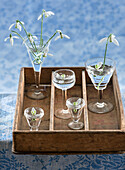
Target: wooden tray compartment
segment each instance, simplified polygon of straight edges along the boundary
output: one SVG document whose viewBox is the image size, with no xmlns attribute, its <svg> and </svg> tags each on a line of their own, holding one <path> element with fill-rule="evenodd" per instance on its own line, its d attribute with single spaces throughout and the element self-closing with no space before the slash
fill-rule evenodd
<svg viewBox="0 0 125 170">
<path fill-rule="evenodd" d="M 64 120 L 54 117 L 54 111 L 59 107 L 61 99 L 61 90 L 54 87 L 52 82 L 53 72 L 54 71 L 61 68 L 42 68 L 41 85 L 47 85 L 47 90 L 49 94 L 49 97 L 43 100 L 32 100 L 26 97 L 25 92 L 27 88 L 29 89 L 31 84 L 34 84 L 34 73 L 32 68 L 23 68 L 21 69 L 19 85 L 17 99 L 15 116 L 13 128 L 13 146 L 12 151 L 15 153 L 45 154 L 44 153 L 48 154 L 53 153 L 51 154 L 87 153 L 108 153 L 125 152 L 125 140 L 124 117 L 124 113 L 120 94 L 116 72 L 115 71 L 108 86 L 104 91 L 103 98 L 110 101 L 114 104 L 114 110 L 109 113 L 105 114 L 99 114 L 91 113 L 87 108 L 87 103 L 97 98 L 97 90 L 95 90 L 84 68 L 82 67 L 68 67 L 75 72 L 76 78 L 76 83 L 74 87 L 68 90 L 68 97 L 76 96 L 83 97 L 86 103 L 81 119 L 84 123 L 84 128 L 81 130 L 70 130 L 67 125 L 71 120 Z M 45 116 L 43 118 L 38 131 L 34 131 L 30 132 L 29 127 L 24 116 L 24 109 L 31 106 L 35 106 L 43 108 L 45 112 Z"/>
</svg>

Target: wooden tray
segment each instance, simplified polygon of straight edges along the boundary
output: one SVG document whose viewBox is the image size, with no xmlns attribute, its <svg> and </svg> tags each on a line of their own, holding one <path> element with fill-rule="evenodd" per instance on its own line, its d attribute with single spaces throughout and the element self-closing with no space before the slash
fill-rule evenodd
<svg viewBox="0 0 125 170">
<path fill-rule="evenodd" d="M 60 106 L 61 96 L 61 90 L 54 87 L 52 81 L 53 71 L 60 69 L 56 67 L 50 68 L 44 67 L 42 69 L 41 84 L 47 85 L 47 90 L 49 94 L 49 97 L 43 100 L 32 100 L 26 97 L 25 90 L 30 87 L 31 84 L 34 84 L 34 73 L 32 68 L 23 68 L 21 69 L 17 99 L 16 107 L 15 116 L 13 127 L 13 145 L 12 150 L 14 153 L 43 154 L 69 154 L 92 153 L 123 153 L 125 150 L 125 135 L 124 118 L 124 114 L 120 92 L 117 78 L 116 71 L 114 73 L 112 78 L 103 94 L 103 98 L 110 101 L 114 104 L 114 110 L 106 114 L 96 114 L 88 111 L 87 107 L 87 103 L 93 100 L 96 100 L 98 92 L 94 88 L 86 72 L 84 67 L 68 67 L 68 69 L 72 69 L 76 75 L 76 83 L 74 87 L 68 90 L 68 97 L 76 96 L 83 97 L 86 103 L 81 119 L 84 123 L 84 128 L 81 130 L 70 130 L 67 125 L 71 120 L 64 120 L 54 117 L 54 111 Z M 29 127 L 26 120 L 24 116 L 24 109 L 31 106 L 44 108 L 45 114 L 43 118 L 38 131 L 29 131 Z"/>
</svg>

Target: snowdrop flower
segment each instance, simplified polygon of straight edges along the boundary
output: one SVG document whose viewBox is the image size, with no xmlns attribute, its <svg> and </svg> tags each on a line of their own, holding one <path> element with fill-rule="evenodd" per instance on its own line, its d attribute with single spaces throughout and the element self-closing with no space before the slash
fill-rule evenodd
<svg viewBox="0 0 125 170">
<path fill-rule="evenodd" d="M 36 109 L 33 107 L 31 111 L 32 116 L 33 115 L 36 115 Z"/>
<path fill-rule="evenodd" d="M 11 24 L 9 28 L 10 31 L 11 29 L 15 24 L 15 28 L 19 29 L 21 32 L 22 26 L 21 28 L 20 22 L 24 25 L 24 22 L 21 21 L 19 22 L 17 19 L 16 23 Z"/>
<path fill-rule="evenodd" d="M 12 39 L 16 38 L 14 39 L 19 39 L 19 37 L 15 36 L 13 36 L 10 34 L 11 35 L 3 40 L 6 41 L 9 39 L 10 39 L 10 42 L 13 47 L 13 45 L 14 40 Z"/>
<path fill-rule="evenodd" d="M 41 19 L 43 14 L 45 15 L 45 19 L 46 18 L 52 15 L 56 15 L 51 11 L 47 11 L 47 13 L 44 9 L 43 12 L 40 16 L 39 16 L 37 20 L 40 20 Z"/>
<path fill-rule="evenodd" d="M 109 37 L 102 38 L 99 42 L 100 43 L 104 42 L 105 41 L 109 40 L 109 42 L 113 42 L 115 45 L 119 46 L 119 42 L 116 40 L 115 35 L 111 34 L 110 33 Z"/>
<path fill-rule="evenodd" d="M 32 36 L 30 33 L 29 38 L 32 44 L 34 41 L 35 38 L 36 40 L 39 39 L 35 36 Z"/>
<path fill-rule="evenodd" d="M 44 55 L 43 56 L 43 57 L 47 57 L 47 55 L 52 56 L 54 55 L 47 52 L 49 52 L 49 47 L 47 46 L 45 47 L 44 47 L 43 51 L 40 53 L 36 54 L 36 56 Z"/>
<path fill-rule="evenodd" d="M 95 65 L 95 67 L 98 71 L 100 69 L 103 63 L 101 62 L 99 62 L 99 63 Z"/>
<path fill-rule="evenodd" d="M 47 57 L 47 55 L 52 56 L 54 55 L 47 52 L 49 52 L 49 47 L 47 45 L 44 49 L 44 53 L 43 57 Z"/>
<path fill-rule="evenodd" d="M 28 36 L 30 41 L 32 42 L 30 43 L 33 43 L 35 38 L 36 40 L 39 39 L 35 36 L 32 36 L 30 33 Z M 24 45 L 25 43 L 28 39 L 27 37 L 23 42 Z"/>
<path fill-rule="evenodd" d="M 58 31 L 60 35 L 55 38 L 55 41 L 59 39 L 60 37 L 61 39 L 65 37 L 65 38 L 70 39 L 70 37 L 68 35 L 64 34 L 62 34 L 61 30 L 57 30 L 57 33 Z"/>
</svg>

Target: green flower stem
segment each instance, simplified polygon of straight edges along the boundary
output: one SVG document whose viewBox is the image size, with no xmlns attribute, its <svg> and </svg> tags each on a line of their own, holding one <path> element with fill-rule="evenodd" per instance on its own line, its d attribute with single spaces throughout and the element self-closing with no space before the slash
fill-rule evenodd
<svg viewBox="0 0 125 170">
<path fill-rule="evenodd" d="M 107 39 L 107 43 L 106 44 L 104 57 L 103 65 L 103 69 L 104 71 L 106 57 L 107 51 L 107 49 L 109 37 Z"/>
<path fill-rule="evenodd" d="M 24 41 L 24 39 L 20 34 L 15 31 L 11 30 L 13 31 L 10 31 L 16 34 Z M 34 57 L 33 55 L 34 58 L 37 57 L 35 54 L 36 53 L 31 52 L 36 56 Z M 30 47 L 28 46 L 27 44 L 28 48 Z"/>
<path fill-rule="evenodd" d="M 104 70 L 106 58 L 107 50 L 109 38 L 110 38 L 112 34 L 110 34 L 107 39 L 105 50 L 104 56 L 103 67 L 102 69 Z M 99 89 L 99 87 L 103 80 L 105 76 L 103 76 L 98 85 L 97 89 Z M 100 76 L 103 72 L 102 70 L 100 73 Z"/>
<path fill-rule="evenodd" d="M 101 84 L 105 76 L 103 76 L 98 84 L 97 90 L 98 88 L 99 90 L 99 87 Z"/>
<path fill-rule="evenodd" d="M 107 39 L 105 50 L 104 57 L 103 65 L 103 69 L 104 69 L 106 57 L 107 51 L 108 42 L 112 34 L 110 34 Z"/>
<path fill-rule="evenodd" d="M 43 13 L 42 11 L 41 23 L 41 34 L 40 41 L 40 45 L 43 46 L 43 40 L 42 36 L 43 26 Z"/>
<path fill-rule="evenodd" d="M 33 49 L 34 47 L 32 43 L 30 40 L 30 39 L 26 30 L 23 24 L 18 20 L 19 24 L 20 23 L 24 30 L 26 34 L 28 39 L 29 39 L 30 43 L 32 45 Z"/>
<path fill-rule="evenodd" d="M 16 34 L 24 41 L 24 39 L 20 34 L 15 31 L 11 30 L 13 31 L 10 31 Z"/>
<path fill-rule="evenodd" d="M 57 33 L 57 30 L 49 39 L 45 44 L 43 47 L 44 48 L 49 42 Z"/>
</svg>

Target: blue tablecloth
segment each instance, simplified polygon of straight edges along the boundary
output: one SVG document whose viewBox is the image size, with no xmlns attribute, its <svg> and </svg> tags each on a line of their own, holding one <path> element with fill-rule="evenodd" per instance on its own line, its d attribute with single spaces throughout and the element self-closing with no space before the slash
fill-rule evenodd
<svg viewBox="0 0 125 170">
<path fill-rule="evenodd" d="M 16 98 L 16 94 L 0 94 L 0 170 L 26 170 L 24 169 L 33 170 L 45 169 L 56 170 L 63 170 L 78 169 L 82 170 L 83 169 L 87 170 L 89 169 L 93 170 L 98 169 L 113 169 L 111 170 L 121 169 L 119 170 L 125 169 L 125 154 L 108 154 L 102 155 L 104 154 L 98 155 L 17 155 L 13 154 L 11 150 L 12 148 L 12 128 L 15 109 Z M 123 102 L 125 108 L 125 96 L 123 96 Z"/>
</svg>

